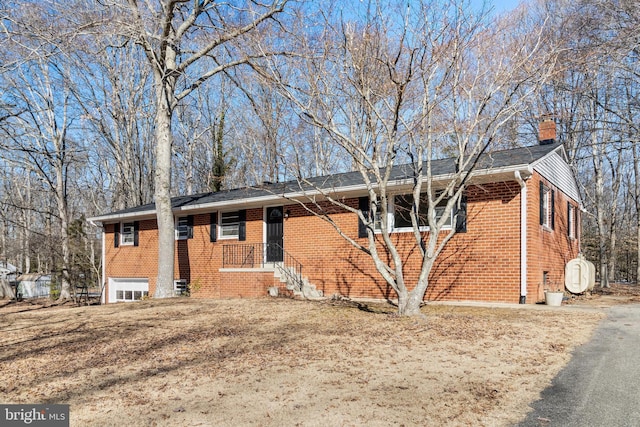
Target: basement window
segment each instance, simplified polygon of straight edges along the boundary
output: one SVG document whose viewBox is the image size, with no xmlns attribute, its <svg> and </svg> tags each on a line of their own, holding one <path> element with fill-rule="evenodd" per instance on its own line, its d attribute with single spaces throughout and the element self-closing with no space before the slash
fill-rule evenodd
<svg viewBox="0 0 640 427">
<path fill-rule="evenodd" d="M 142 298 L 148 296 L 148 291 L 132 290 L 116 290 L 116 301 L 129 302 L 142 300 Z"/>
</svg>

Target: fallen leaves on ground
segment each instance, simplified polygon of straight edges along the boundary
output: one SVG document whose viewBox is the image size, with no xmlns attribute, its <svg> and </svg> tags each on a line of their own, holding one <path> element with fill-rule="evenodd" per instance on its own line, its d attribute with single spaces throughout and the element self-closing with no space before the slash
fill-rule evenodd
<svg viewBox="0 0 640 427">
<path fill-rule="evenodd" d="M 489 308 L 430 305 L 423 307 L 424 319 L 398 317 L 392 305 L 341 301 L 310 302 L 282 299 L 225 300 L 195 300 L 186 298 L 88 307 L 57 306 L 22 311 L 9 306 L 0 309 L 0 403 L 69 403 L 72 425 L 182 425 L 462 425 L 507 425 L 524 417 L 531 402 L 568 360 L 574 347 L 586 341 L 603 313 L 597 310 L 537 310 L 529 308 Z"/>
</svg>

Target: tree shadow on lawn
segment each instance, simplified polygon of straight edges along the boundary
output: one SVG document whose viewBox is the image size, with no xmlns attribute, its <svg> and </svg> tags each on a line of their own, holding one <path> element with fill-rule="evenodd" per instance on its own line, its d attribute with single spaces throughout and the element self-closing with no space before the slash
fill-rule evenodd
<svg viewBox="0 0 640 427">
<path fill-rule="evenodd" d="M 377 302 L 366 302 L 354 300 L 347 298 L 339 298 L 339 299 L 326 300 L 325 304 L 338 307 L 353 308 L 366 313 L 384 315 L 397 315 L 397 304 L 390 300 L 388 300 Z"/>
<path fill-rule="evenodd" d="M 86 345 L 93 346 L 106 341 L 102 337 L 110 340 L 110 334 L 95 334 L 96 331 L 104 330 L 113 331 L 114 327 L 122 327 L 122 325 L 106 325 L 98 327 L 87 325 L 84 310 L 92 309 L 88 307 L 75 312 L 58 310 L 51 312 L 39 313 L 39 315 L 17 320 L 24 326 L 15 328 L 11 328 L 16 322 L 0 327 L 0 333 L 6 336 L 7 333 L 20 330 L 25 332 L 19 337 L 24 339 L 0 345 L 7 353 L 0 358 L 0 362 L 25 358 L 55 349 L 61 345 Z M 119 311 L 115 310 L 89 313 L 93 317 L 105 315 L 122 315 L 124 310 L 138 313 L 151 309 L 155 309 L 157 305 L 126 304 L 119 307 Z M 158 313 L 150 313 L 147 317 L 136 320 L 136 324 L 132 326 L 138 330 L 141 326 L 154 327 Z M 37 328 L 41 330 L 37 336 L 27 338 L 29 331 Z M 56 325 L 64 325 L 59 330 L 53 330 Z M 91 334 L 92 341 L 87 340 L 86 333 Z M 60 320 L 51 320 L 56 316 L 60 316 Z M 62 342 L 50 342 L 59 338 Z M 25 347 L 31 343 L 32 347 Z M 15 352 L 10 351 L 15 347 Z M 76 307 L 67 307 L 71 309 Z"/>
<path fill-rule="evenodd" d="M 4 300 L 0 300 L 0 310 L 4 309 L 9 313 L 21 313 L 59 307 L 66 307 L 70 308 L 80 306 L 72 300 L 61 300 L 63 301 L 52 300 L 48 298 L 36 298 L 34 299 L 22 299 L 18 301 L 14 299 Z"/>
<path fill-rule="evenodd" d="M 277 321 L 267 327 L 263 325 L 258 329 L 241 324 L 244 320 L 229 318 L 211 327 L 205 325 L 183 326 L 178 323 L 165 325 L 151 322 L 151 318 L 147 316 L 141 320 L 129 319 L 122 324 L 80 329 L 84 325 L 77 325 L 72 339 L 65 340 L 64 331 L 55 335 L 61 340 L 52 344 L 47 338 L 33 337 L 17 345 L 33 344 L 46 339 L 46 345 L 16 351 L 4 358 L 6 366 L 2 370 L 12 369 L 10 360 L 38 359 L 45 365 L 31 378 L 23 376 L 18 379 L 19 384 L 11 390 L 0 389 L 7 394 L 16 389 L 21 390 L 46 387 L 46 397 L 42 402 L 46 404 L 71 401 L 76 398 L 89 398 L 99 392 L 121 385 L 130 385 L 154 376 L 167 374 L 177 371 L 189 371 L 198 366 L 206 366 L 213 370 L 219 369 L 224 362 L 244 359 L 248 356 L 290 347 L 309 325 L 297 325 L 288 329 Z M 182 347 L 190 350 L 184 354 L 179 353 Z M 164 313 L 156 313 L 157 318 Z M 125 371 L 134 368 L 133 372 Z"/>
</svg>

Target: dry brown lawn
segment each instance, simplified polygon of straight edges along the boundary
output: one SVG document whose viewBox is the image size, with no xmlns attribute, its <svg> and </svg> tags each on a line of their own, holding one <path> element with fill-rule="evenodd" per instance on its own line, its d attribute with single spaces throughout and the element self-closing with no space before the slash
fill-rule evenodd
<svg viewBox="0 0 640 427">
<path fill-rule="evenodd" d="M 0 309 L 0 403 L 70 403 L 71 426 L 193 426 L 248 425 L 265 426 L 442 425 L 507 426 L 523 418 L 532 402 L 570 358 L 570 351 L 587 340 L 603 314 L 598 301 L 581 301 L 592 307 L 534 307 L 502 308 L 425 305 L 423 319 L 397 317 L 391 305 L 342 301 L 298 301 L 286 299 L 234 300 L 205 300 L 179 299 L 86 307 L 43 307 L 27 303 L 9 304 Z"/>
</svg>

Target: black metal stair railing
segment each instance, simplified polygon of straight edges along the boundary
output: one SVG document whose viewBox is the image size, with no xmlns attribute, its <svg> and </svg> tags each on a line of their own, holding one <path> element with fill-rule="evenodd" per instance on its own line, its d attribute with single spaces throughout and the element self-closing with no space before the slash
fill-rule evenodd
<svg viewBox="0 0 640 427">
<path fill-rule="evenodd" d="M 244 244 L 240 245 L 223 245 L 223 268 L 258 268 L 263 266 L 264 255 L 263 246 L 260 244 Z"/>
<path fill-rule="evenodd" d="M 300 290 L 303 282 L 302 275 L 302 264 L 291 255 L 284 250 L 281 245 L 273 243 L 257 243 L 255 244 L 239 244 L 223 245 L 223 251 L 222 268 L 264 268 L 270 266 L 277 268 L 287 277 L 289 283 L 291 280 Z"/>
</svg>

